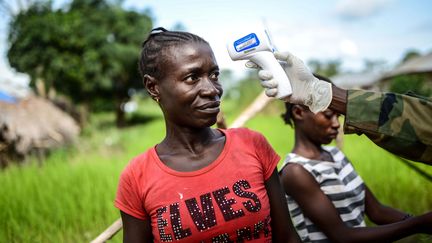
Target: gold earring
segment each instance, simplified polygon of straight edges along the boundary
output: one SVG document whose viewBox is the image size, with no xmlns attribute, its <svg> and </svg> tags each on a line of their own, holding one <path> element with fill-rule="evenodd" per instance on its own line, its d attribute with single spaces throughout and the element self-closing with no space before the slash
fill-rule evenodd
<svg viewBox="0 0 432 243">
<path fill-rule="evenodd" d="M 158 104 L 160 99 L 159 98 L 159 97 L 154 97 L 155 100 Z"/>
</svg>

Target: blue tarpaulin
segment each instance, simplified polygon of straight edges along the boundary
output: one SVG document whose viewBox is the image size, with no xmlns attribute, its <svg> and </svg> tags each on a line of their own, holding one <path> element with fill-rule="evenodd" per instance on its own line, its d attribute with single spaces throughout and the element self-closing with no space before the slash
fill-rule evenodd
<svg viewBox="0 0 432 243">
<path fill-rule="evenodd" d="M 5 93 L 1 91 L 0 92 L 0 102 L 15 103 L 17 102 L 17 99 L 16 98 Z"/>
</svg>

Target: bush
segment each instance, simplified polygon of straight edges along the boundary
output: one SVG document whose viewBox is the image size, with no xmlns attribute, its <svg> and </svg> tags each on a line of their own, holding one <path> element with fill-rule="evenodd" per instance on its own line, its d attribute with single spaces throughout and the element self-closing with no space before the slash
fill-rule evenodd
<svg viewBox="0 0 432 243">
<path fill-rule="evenodd" d="M 390 89 L 389 87 L 390 92 L 401 93 L 406 93 L 410 91 L 416 94 L 427 97 L 432 97 L 432 89 L 426 84 L 428 83 L 425 74 L 411 74 L 409 75 L 401 75 L 396 77 L 391 80 Z"/>
</svg>

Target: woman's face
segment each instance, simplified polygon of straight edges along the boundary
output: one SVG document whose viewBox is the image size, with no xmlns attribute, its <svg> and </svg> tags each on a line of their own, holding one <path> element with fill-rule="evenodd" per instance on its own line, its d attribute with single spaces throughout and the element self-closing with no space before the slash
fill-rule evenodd
<svg viewBox="0 0 432 243">
<path fill-rule="evenodd" d="M 314 114 L 308 110 L 307 113 L 305 125 L 305 130 L 307 131 L 308 137 L 316 143 L 321 144 L 327 144 L 337 137 L 338 131 L 340 124 L 338 120 L 339 115 L 330 109 L 326 109 L 325 111 Z"/>
<path fill-rule="evenodd" d="M 205 127 L 215 124 L 217 115 L 220 109 L 220 101 L 223 91 L 218 79 L 219 73 L 219 69 L 213 53 L 209 45 L 205 43 L 191 43 L 169 48 L 164 55 L 166 61 L 161 65 L 162 76 L 158 82 L 160 98 L 160 105 L 167 121 L 181 126 L 198 127 Z"/>
</svg>

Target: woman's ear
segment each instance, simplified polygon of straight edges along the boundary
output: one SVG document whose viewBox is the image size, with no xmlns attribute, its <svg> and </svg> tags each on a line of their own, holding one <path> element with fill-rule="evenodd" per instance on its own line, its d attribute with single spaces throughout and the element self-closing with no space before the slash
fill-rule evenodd
<svg viewBox="0 0 432 243">
<path fill-rule="evenodd" d="M 161 99 L 160 98 L 159 89 L 157 79 L 147 74 L 145 74 L 143 78 L 144 87 L 152 98 L 152 99 L 157 100 Z"/>
<path fill-rule="evenodd" d="M 298 105 L 293 105 L 292 110 L 291 109 L 293 120 L 303 120 L 304 118 L 305 113 L 305 109 L 302 106 Z"/>
</svg>

